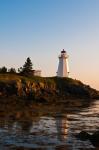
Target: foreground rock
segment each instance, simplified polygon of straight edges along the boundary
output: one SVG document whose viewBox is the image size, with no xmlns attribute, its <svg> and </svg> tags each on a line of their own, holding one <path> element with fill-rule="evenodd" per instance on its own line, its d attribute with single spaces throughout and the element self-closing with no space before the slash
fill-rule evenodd
<svg viewBox="0 0 99 150">
<path fill-rule="evenodd" d="M 91 135 L 84 131 L 80 132 L 77 136 L 77 138 L 79 138 L 81 140 L 89 140 L 92 144 L 93 146 L 98 147 L 99 147 L 99 131 L 97 131 Z"/>
</svg>

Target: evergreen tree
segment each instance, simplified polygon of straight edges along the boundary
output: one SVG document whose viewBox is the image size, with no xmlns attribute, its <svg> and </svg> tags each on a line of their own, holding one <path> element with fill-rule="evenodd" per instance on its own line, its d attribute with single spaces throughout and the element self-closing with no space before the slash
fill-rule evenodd
<svg viewBox="0 0 99 150">
<path fill-rule="evenodd" d="M 10 68 L 8 71 L 8 72 L 13 74 L 17 72 L 16 71 L 15 68 Z"/>
<path fill-rule="evenodd" d="M 26 60 L 25 64 L 24 64 L 22 68 L 21 66 L 19 70 L 18 68 L 19 73 L 21 73 L 23 75 L 27 76 L 31 76 L 32 74 L 32 67 L 33 65 L 30 58 L 28 57 Z"/>
<path fill-rule="evenodd" d="M 7 73 L 7 69 L 4 65 L 1 69 L 0 67 L 0 73 Z"/>
</svg>

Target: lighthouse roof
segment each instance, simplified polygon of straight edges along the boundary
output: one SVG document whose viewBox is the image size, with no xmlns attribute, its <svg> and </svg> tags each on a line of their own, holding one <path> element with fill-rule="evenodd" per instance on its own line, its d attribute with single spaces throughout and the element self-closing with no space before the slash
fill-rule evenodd
<svg viewBox="0 0 99 150">
<path fill-rule="evenodd" d="M 66 53 L 66 51 L 64 49 L 60 52 L 62 53 Z"/>
</svg>

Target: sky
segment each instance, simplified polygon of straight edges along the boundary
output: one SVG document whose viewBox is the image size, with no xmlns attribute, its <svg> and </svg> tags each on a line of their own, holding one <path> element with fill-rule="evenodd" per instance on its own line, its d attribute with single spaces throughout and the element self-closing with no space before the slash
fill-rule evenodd
<svg viewBox="0 0 99 150">
<path fill-rule="evenodd" d="M 99 90 L 99 0 L 0 0 L 0 67 L 5 66 L 8 68 L 14 67 L 16 69 L 22 66 L 26 60 L 27 57 L 30 57 L 33 63 L 33 69 L 42 69 L 42 76 L 55 76 L 57 71 L 58 65 L 58 56 L 63 48 L 66 50 L 69 56 L 70 77 L 76 79 L 80 80 L 86 84 L 90 85 L 90 86 Z"/>
</svg>

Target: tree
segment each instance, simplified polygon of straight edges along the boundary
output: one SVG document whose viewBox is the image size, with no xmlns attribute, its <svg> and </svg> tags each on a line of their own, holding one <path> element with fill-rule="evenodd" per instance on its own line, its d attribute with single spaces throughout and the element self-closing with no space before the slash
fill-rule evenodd
<svg viewBox="0 0 99 150">
<path fill-rule="evenodd" d="M 12 73 L 16 73 L 16 72 L 15 68 L 10 68 L 8 71 L 8 72 L 14 74 Z"/>
<path fill-rule="evenodd" d="M 26 76 L 31 76 L 32 74 L 32 70 L 33 68 L 32 67 L 33 65 L 30 58 L 28 57 L 26 60 L 25 64 L 24 64 L 22 68 L 21 66 L 19 70 L 18 68 L 19 73 Z"/>
<path fill-rule="evenodd" d="M 4 65 L 1 69 L 0 67 L 0 73 L 7 73 L 7 69 Z"/>
</svg>

